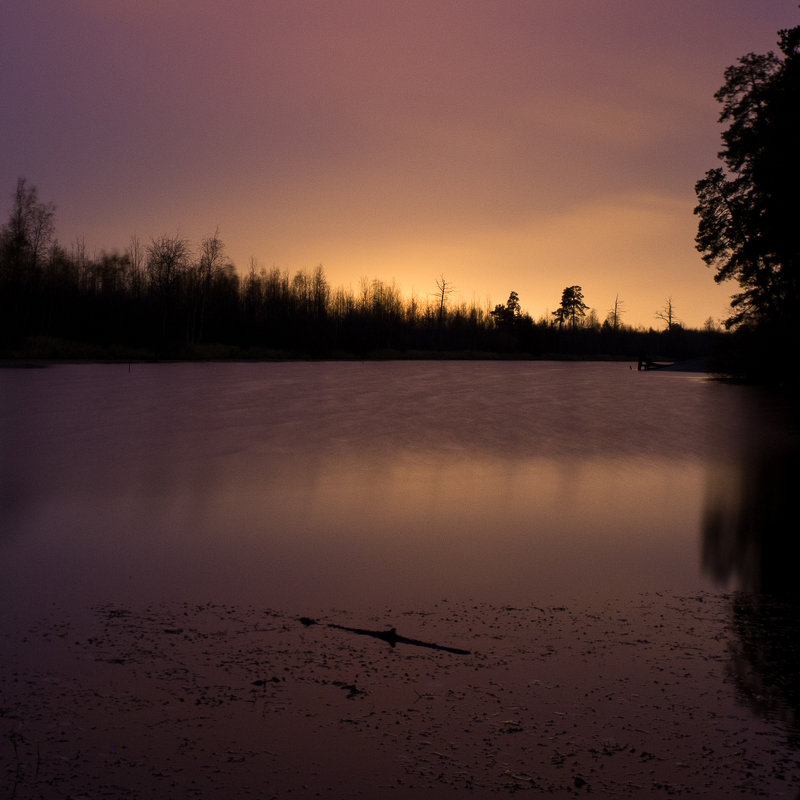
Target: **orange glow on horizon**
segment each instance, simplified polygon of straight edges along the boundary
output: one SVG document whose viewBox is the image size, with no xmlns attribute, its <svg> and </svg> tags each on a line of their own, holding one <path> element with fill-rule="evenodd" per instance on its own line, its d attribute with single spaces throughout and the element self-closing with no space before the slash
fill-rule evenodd
<svg viewBox="0 0 800 800">
<path fill-rule="evenodd" d="M 554 5 L 512 0 L 498 8 L 470 0 L 459 5 L 415 0 L 391 7 L 362 0 L 340 3 L 270 0 L 233 9 L 210 0 L 176 0 L 170 4 L 88 0 L 70 3 L 9 1 L 0 40 L 11 81 L 0 89 L 3 108 L 12 109 L 0 158 L 0 199 L 8 198 L 19 176 L 38 187 L 41 199 L 57 204 L 57 237 L 67 248 L 80 236 L 91 252 L 125 248 L 133 233 L 144 240 L 175 231 L 195 244 L 217 228 L 242 275 L 251 259 L 292 272 L 323 264 L 332 286 L 357 286 L 361 276 L 396 282 L 406 293 L 425 297 L 442 273 L 458 288 L 454 301 L 504 303 L 512 289 L 535 319 L 557 306 L 563 286 L 579 284 L 601 321 L 619 294 L 628 325 L 657 326 L 654 314 L 670 296 L 684 325 L 725 318 L 734 287 L 717 285 L 694 249 L 693 184 L 715 163 L 720 144 L 715 95 L 726 67 L 748 52 L 774 50 L 778 30 L 797 24 L 796 0 L 714 0 L 661 5 L 622 0 L 609 6 L 586 0 Z"/>
</svg>

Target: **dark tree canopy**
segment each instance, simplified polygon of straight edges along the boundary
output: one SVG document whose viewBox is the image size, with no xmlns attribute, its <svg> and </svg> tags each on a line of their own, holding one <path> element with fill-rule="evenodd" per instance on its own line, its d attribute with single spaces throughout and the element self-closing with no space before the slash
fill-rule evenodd
<svg viewBox="0 0 800 800">
<path fill-rule="evenodd" d="M 715 281 L 736 280 L 742 289 L 731 300 L 733 312 L 727 325 L 783 326 L 796 320 L 800 307 L 800 218 L 798 196 L 800 189 L 800 26 L 779 32 L 780 53 L 748 54 L 725 71 L 725 83 L 715 96 L 722 106 L 720 121 L 728 126 L 722 135 L 724 147 L 718 155 L 723 166 L 709 170 L 695 188 L 699 203 L 694 211 L 699 218 L 696 245 L 706 263 L 716 269 Z"/>
<path fill-rule="evenodd" d="M 517 291 L 512 291 L 505 306 L 499 304 L 490 312 L 490 316 L 494 319 L 496 325 L 513 328 L 514 324 L 522 317 L 522 311 Z"/>
<path fill-rule="evenodd" d="M 589 307 L 585 304 L 581 286 L 577 285 L 573 285 L 565 288 L 562 293 L 562 297 L 560 307 L 553 314 L 560 326 L 565 322 L 569 321 L 574 329 L 577 325 L 579 320 L 583 318 Z"/>
</svg>

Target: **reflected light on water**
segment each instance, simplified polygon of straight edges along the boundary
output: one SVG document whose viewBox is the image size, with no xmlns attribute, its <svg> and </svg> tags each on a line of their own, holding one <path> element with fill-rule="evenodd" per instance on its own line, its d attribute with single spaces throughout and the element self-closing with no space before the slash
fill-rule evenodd
<svg viewBox="0 0 800 800">
<path fill-rule="evenodd" d="M 439 363 L 134 365 L 66 366 L 43 370 L 5 371 L 2 395 L 4 553 L 6 592 L 12 605 L 27 602 L 35 585 L 43 598 L 83 604 L 108 600 L 217 599 L 287 607 L 405 602 L 422 604 L 446 596 L 513 602 L 666 589 L 687 592 L 709 584 L 700 559 L 708 480 L 728 486 L 729 442 L 753 427 L 740 388 L 720 386 L 694 375 L 637 373 L 620 364 Z"/>
</svg>

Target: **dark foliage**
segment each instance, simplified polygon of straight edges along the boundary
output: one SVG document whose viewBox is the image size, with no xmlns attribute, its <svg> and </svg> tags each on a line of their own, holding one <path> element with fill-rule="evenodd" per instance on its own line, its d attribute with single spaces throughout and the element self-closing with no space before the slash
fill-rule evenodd
<svg viewBox="0 0 800 800">
<path fill-rule="evenodd" d="M 583 318 L 589 308 L 584 302 L 584 298 L 581 286 L 576 285 L 566 287 L 563 291 L 561 302 L 559 307 L 553 314 L 560 327 L 567 321 L 574 330 Z"/>
<path fill-rule="evenodd" d="M 715 281 L 736 280 L 741 289 L 732 299 L 732 314 L 726 325 L 730 327 L 748 327 L 756 331 L 760 344 L 756 359 L 747 361 L 743 350 L 742 363 L 745 372 L 785 373 L 785 358 L 794 358 L 799 344 L 797 320 L 800 312 L 800 218 L 798 196 L 800 185 L 800 149 L 797 136 L 800 129 L 800 27 L 779 32 L 780 54 L 748 54 L 725 71 L 725 83 L 715 96 L 722 105 L 720 121 L 728 125 L 722 135 L 724 146 L 719 156 L 722 166 L 710 170 L 696 185 L 698 222 L 697 247 L 707 264 L 716 269 Z"/>
</svg>

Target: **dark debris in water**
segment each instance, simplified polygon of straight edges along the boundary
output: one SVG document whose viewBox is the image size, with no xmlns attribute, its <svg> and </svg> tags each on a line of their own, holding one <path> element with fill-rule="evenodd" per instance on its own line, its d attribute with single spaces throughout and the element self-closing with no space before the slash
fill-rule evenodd
<svg viewBox="0 0 800 800">
<path fill-rule="evenodd" d="M 424 610 L 326 611 L 327 623 L 278 611 L 210 603 L 163 605 L 140 609 L 104 606 L 85 631 L 54 614 L 18 638 L 5 634 L 0 652 L 0 741 L 7 743 L 0 765 L 0 796 L 38 798 L 82 796 L 201 798 L 297 796 L 352 797 L 476 797 L 525 791 L 548 796 L 796 798 L 800 789 L 800 752 L 786 720 L 773 709 L 787 702 L 779 687 L 769 695 L 770 717 L 742 698 L 743 687 L 752 694 L 764 690 L 754 677 L 778 682 L 783 650 L 766 651 L 764 665 L 751 662 L 768 628 L 764 614 L 722 595 L 677 597 L 664 594 L 586 608 L 443 602 Z M 367 645 L 357 634 L 380 638 L 423 643 L 402 650 Z M 470 657 L 457 658 L 438 642 L 463 644 Z M 408 636 L 389 636 L 391 620 L 401 617 Z M 737 669 L 738 659 L 751 659 L 746 670 Z"/>
<path fill-rule="evenodd" d="M 393 648 L 398 644 L 403 644 L 447 652 L 459 655 L 470 655 L 471 651 L 399 635 L 394 627 L 387 630 L 376 630 L 353 627 L 332 623 L 323 623 L 326 627 L 362 636 L 372 637 L 386 642 Z M 306 627 L 323 624 L 308 617 L 301 617 L 299 621 Z"/>
</svg>

